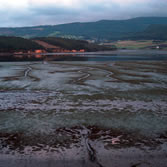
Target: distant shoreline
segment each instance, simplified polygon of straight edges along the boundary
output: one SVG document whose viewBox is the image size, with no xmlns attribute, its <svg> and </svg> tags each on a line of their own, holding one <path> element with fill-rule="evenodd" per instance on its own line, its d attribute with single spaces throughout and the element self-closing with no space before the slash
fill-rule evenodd
<svg viewBox="0 0 167 167">
<path fill-rule="evenodd" d="M 138 55 L 156 54 L 167 55 L 167 50 L 159 50 L 143 49 L 139 49 L 133 50 L 129 49 L 123 50 L 125 49 L 120 49 L 116 50 L 110 51 L 105 51 L 89 52 L 55 52 L 51 53 L 53 52 L 39 53 L 0 53 L 0 56 L 9 56 L 18 55 L 22 56 L 20 55 L 26 55 L 24 56 L 31 55 L 33 56 L 38 55 L 42 55 L 40 56 L 45 55 L 102 55 L 100 54 L 109 55 L 117 54 L 126 55 L 131 55 L 136 54 L 134 55 L 138 54 L 136 55 L 140 54 Z"/>
<path fill-rule="evenodd" d="M 117 51 L 89 52 L 80 53 L 78 52 L 75 53 L 71 52 L 57 53 L 46 53 L 36 54 L 38 53 L 30 54 L 25 53 L 23 54 L 18 54 L 6 53 L 5 55 L 1 54 L 0 57 L 0 62 L 13 62 L 40 61 L 122 61 L 131 60 L 135 61 L 141 60 L 145 61 L 146 60 L 156 60 L 158 61 L 163 60 L 167 60 L 167 51 L 153 50 L 117 50 Z"/>
</svg>

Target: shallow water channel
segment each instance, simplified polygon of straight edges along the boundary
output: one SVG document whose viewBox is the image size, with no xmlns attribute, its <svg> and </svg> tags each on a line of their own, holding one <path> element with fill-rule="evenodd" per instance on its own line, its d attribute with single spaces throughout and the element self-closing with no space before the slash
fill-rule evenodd
<svg viewBox="0 0 167 167">
<path fill-rule="evenodd" d="M 52 61 L 30 62 L 0 62 L 0 167 L 10 167 L 14 166 L 19 167 L 36 167 L 40 166 L 49 167 L 69 167 L 73 166 L 82 167 L 145 167 L 155 167 L 159 166 L 163 167 L 167 167 L 167 66 L 167 61 L 158 61 L 133 60 L 129 61 Z"/>
</svg>

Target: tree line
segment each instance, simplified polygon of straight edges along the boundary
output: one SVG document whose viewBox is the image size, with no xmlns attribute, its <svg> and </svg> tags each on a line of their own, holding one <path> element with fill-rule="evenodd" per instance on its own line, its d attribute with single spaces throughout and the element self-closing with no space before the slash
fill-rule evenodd
<svg viewBox="0 0 167 167">
<path fill-rule="evenodd" d="M 31 51 L 38 49 L 42 49 L 44 48 L 40 45 L 36 43 L 31 40 L 25 39 L 20 37 L 0 36 L 0 52 L 10 52 L 24 50 L 24 51 L 33 50 Z"/>
</svg>

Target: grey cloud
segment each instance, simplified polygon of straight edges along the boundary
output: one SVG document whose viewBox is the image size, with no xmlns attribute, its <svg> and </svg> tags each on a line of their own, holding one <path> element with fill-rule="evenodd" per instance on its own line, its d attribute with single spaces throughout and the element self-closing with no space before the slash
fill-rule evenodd
<svg viewBox="0 0 167 167">
<path fill-rule="evenodd" d="M 28 9 L 32 12 L 34 13 L 32 14 L 42 15 L 46 15 L 50 16 L 51 14 L 51 16 L 54 15 L 65 15 L 63 14 L 70 15 L 68 14 L 72 15 L 77 14 L 79 13 L 75 10 L 74 10 L 67 8 L 63 8 L 57 7 L 50 6 L 46 7 L 37 7 L 39 8 L 32 7 Z"/>
<path fill-rule="evenodd" d="M 89 1 L 83 2 L 82 0 L 82 7 L 76 8 L 72 8 L 56 6 L 33 6 L 33 4 L 31 4 L 28 8 L 19 10 L 8 10 L 8 12 L 4 11 L 0 10 L 1 20 L 1 27 L 8 26 L 28 26 L 37 25 L 56 24 L 74 22 L 92 21 L 96 21 L 102 19 L 128 19 L 133 17 L 148 16 L 167 16 L 167 9 L 166 11 L 167 3 L 163 0 L 153 0 L 148 3 L 141 3 L 141 5 L 132 3 L 127 6 L 122 6 L 116 3 L 110 3 L 107 5 L 102 3 L 88 2 Z"/>
</svg>

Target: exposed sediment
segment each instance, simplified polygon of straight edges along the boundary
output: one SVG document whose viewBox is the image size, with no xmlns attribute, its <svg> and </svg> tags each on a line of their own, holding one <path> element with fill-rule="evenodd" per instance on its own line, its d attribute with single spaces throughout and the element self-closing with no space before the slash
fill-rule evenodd
<svg viewBox="0 0 167 167">
<path fill-rule="evenodd" d="M 39 166 L 43 164 L 53 166 L 56 162 L 60 166 L 87 166 L 106 167 L 112 165 L 116 167 L 125 166 L 131 167 L 134 166 L 160 166 L 165 167 L 167 146 L 167 105 L 166 101 L 167 95 L 167 87 L 166 62 L 98 62 L 94 63 L 88 62 L 60 62 L 10 63 L 0 63 L 0 163 L 6 165 L 7 160 L 11 160 L 9 166 L 16 165 Z"/>
</svg>

